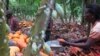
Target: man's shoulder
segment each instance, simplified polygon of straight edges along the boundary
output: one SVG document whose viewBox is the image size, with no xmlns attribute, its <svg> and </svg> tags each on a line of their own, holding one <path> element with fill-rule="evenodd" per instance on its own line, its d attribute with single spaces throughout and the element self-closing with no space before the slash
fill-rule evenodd
<svg viewBox="0 0 100 56">
<path fill-rule="evenodd" d="M 100 22 L 97 22 L 93 28 L 92 27 L 92 31 L 100 32 Z"/>
<path fill-rule="evenodd" d="M 15 16 L 12 17 L 13 21 L 19 21 L 17 17 Z"/>
</svg>

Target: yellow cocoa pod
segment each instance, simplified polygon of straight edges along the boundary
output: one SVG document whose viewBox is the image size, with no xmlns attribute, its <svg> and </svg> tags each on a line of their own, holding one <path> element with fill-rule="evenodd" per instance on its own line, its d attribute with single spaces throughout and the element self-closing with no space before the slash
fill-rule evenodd
<svg viewBox="0 0 100 56">
<path fill-rule="evenodd" d="M 55 8 L 58 13 L 61 17 L 64 17 L 64 11 L 61 5 L 57 3 L 56 4 Z"/>
</svg>

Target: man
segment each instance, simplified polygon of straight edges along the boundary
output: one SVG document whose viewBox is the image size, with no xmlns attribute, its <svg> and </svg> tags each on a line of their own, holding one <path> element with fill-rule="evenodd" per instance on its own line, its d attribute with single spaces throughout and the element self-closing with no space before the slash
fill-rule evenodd
<svg viewBox="0 0 100 56">
<path fill-rule="evenodd" d="M 17 31 L 18 29 L 18 21 L 16 17 L 12 15 L 14 14 L 9 10 L 6 11 L 7 22 L 10 27 L 11 31 Z"/>
<path fill-rule="evenodd" d="M 69 46 L 73 46 L 73 48 L 71 48 L 71 53 L 77 54 L 78 56 L 82 56 L 82 54 L 78 55 L 77 52 L 73 52 L 72 49 L 74 49 L 74 51 L 75 51 L 75 49 L 76 49 L 77 51 L 79 51 L 79 48 L 85 50 L 85 52 L 82 51 L 85 55 L 83 55 L 83 56 L 100 56 L 100 6 L 99 5 L 89 5 L 86 7 L 86 10 L 85 10 L 85 20 L 87 20 L 90 23 L 92 24 L 92 27 L 90 32 L 90 34 L 88 38 L 82 38 L 82 39 L 73 40 L 73 41 L 65 41 L 64 39 L 59 39 L 59 41 L 62 45 L 69 45 Z M 85 53 L 88 49 L 89 53 Z M 77 48 L 74 48 L 77 47 Z M 91 53 L 92 53 L 92 54 Z M 90 54 L 91 54 L 91 55 Z M 72 56 L 73 56 L 73 55 Z M 75 56 L 76 56 L 76 55 Z"/>
</svg>

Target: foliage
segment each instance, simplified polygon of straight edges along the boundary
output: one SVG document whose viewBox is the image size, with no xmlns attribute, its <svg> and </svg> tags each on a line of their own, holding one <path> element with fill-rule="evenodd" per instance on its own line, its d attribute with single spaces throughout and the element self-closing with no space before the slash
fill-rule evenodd
<svg viewBox="0 0 100 56">
<path fill-rule="evenodd" d="M 67 21 L 69 17 L 69 20 L 71 16 L 71 19 L 75 19 L 76 20 L 81 19 L 80 17 L 82 16 L 82 1 L 80 0 L 62 0 L 64 1 L 60 0 L 57 0 L 56 2 L 61 4 L 62 5 L 64 9 L 64 13 L 65 17 L 64 17 Z M 76 19 L 76 18 L 77 18 L 78 19 Z"/>
<path fill-rule="evenodd" d="M 9 4 L 11 9 L 16 13 L 20 13 L 22 15 L 34 15 L 37 11 L 38 7 L 40 3 L 40 0 L 10 0 L 10 4 Z"/>
</svg>

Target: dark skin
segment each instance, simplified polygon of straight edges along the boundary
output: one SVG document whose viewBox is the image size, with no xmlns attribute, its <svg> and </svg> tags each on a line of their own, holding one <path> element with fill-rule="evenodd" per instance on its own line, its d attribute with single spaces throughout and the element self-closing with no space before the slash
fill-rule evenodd
<svg viewBox="0 0 100 56">
<path fill-rule="evenodd" d="M 82 48 L 86 47 L 87 48 L 88 48 L 93 45 L 96 44 L 97 44 L 97 43 L 100 39 L 96 40 L 91 38 L 82 38 L 84 39 L 73 40 L 75 41 L 68 42 L 63 39 L 59 39 L 57 40 L 61 42 L 59 43 L 65 43 L 63 44 L 74 46 Z M 89 36 L 92 37 L 94 37 L 95 38 L 100 36 L 100 33 L 90 33 L 93 34 Z"/>
<path fill-rule="evenodd" d="M 62 43 L 68 45 L 78 47 L 83 48 L 86 47 L 84 48 L 89 48 L 95 44 L 96 44 L 96 42 L 100 41 L 99 38 L 98 40 L 94 40 L 93 38 L 97 38 L 100 36 L 100 33 L 95 33 L 93 32 L 89 34 L 91 35 L 87 38 L 84 38 L 70 41 L 66 41 L 63 39 L 58 39 L 58 40 L 62 45 Z M 96 22 L 93 14 L 89 13 L 88 10 L 85 12 L 85 19 L 89 22 L 93 24 Z M 92 38 L 90 37 L 94 37 Z"/>
<path fill-rule="evenodd" d="M 18 20 L 16 17 L 17 16 L 14 16 L 12 11 L 10 10 L 6 10 L 6 16 L 8 25 L 10 26 L 11 32 L 17 31 L 19 29 L 18 25 L 19 27 Z"/>
</svg>

